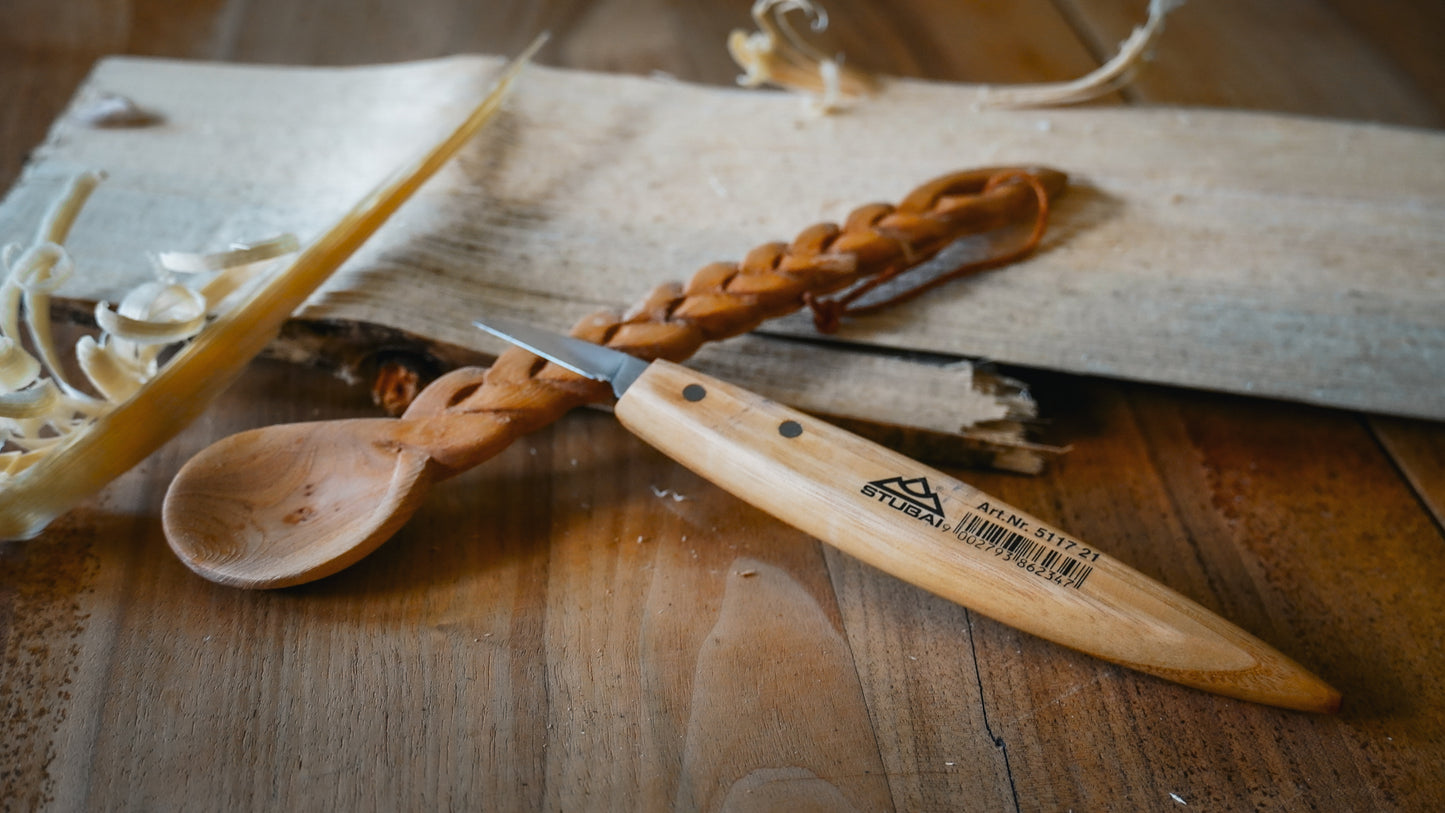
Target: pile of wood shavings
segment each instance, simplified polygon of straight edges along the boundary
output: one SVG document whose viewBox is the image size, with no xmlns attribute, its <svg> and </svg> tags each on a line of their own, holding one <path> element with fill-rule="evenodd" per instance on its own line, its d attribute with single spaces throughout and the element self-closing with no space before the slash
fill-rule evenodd
<svg viewBox="0 0 1445 813">
<path fill-rule="evenodd" d="M 133 395 L 159 371 L 163 351 L 197 336 L 206 326 L 208 317 L 278 257 L 298 251 L 298 241 L 292 234 L 214 254 L 164 253 L 157 256 L 158 278 L 132 290 L 114 307 L 102 301 L 95 310 L 100 335 L 82 337 L 75 346 L 75 361 L 88 387 L 77 386 L 67 372 L 55 342 L 49 314 L 51 297 L 75 271 L 75 263 L 63 244 L 82 207 L 104 176 L 92 171 L 76 177 L 47 214 L 32 246 L 7 245 L 0 256 L 6 276 L 0 286 L 0 490 L 5 488 L 41 460 L 87 430 L 104 414 Z M 27 351 L 21 325 L 31 347 Z"/>
<path fill-rule="evenodd" d="M 750 87 L 771 84 L 809 93 L 809 108 L 815 113 L 826 113 L 840 108 L 848 100 L 864 96 L 876 89 L 875 81 L 866 74 L 844 65 L 843 55 L 828 56 L 812 46 L 789 22 L 787 14 L 796 10 L 804 15 L 813 31 L 824 31 L 828 24 L 827 10 L 809 0 L 756 0 L 750 12 L 759 30 L 755 32 L 733 31 L 726 44 L 734 60 L 746 72 L 737 79 L 740 85 Z"/>
</svg>

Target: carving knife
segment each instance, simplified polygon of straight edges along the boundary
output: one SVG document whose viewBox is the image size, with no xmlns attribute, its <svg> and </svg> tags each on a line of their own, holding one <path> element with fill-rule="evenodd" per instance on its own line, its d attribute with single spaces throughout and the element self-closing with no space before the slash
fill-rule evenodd
<svg viewBox="0 0 1445 813">
<path fill-rule="evenodd" d="M 1221 695 L 1298 710 L 1333 713 L 1339 707 L 1340 693 L 1283 654 L 1198 604 L 1135 571 L 1082 540 L 930 467 L 753 393 L 667 361 L 649 362 L 602 346 L 491 315 L 475 326 L 585 377 L 610 383 L 618 399 L 614 414 L 628 430 L 704 478 L 770 514 L 887 573 L 1023 631 L 1133 669 Z"/>
</svg>

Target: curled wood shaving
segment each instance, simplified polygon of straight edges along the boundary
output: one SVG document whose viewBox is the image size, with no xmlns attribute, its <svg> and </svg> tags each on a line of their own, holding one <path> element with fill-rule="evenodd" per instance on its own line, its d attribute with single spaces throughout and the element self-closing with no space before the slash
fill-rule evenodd
<svg viewBox="0 0 1445 813">
<path fill-rule="evenodd" d="M 1109 61 L 1084 77 L 1068 82 L 1035 84 L 1012 87 L 987 87 L 980 102 L 981 107 L 1018 109 L 1076 104 L 1100 97 L 1128 84 L 1143 61 L 1147 60 L 1156 41 L 1164 29 L 1165 16 L 1184 4 L 1185 0 L 1150 0 L 1148 20 L 1136 28 L 1121 45 L 1119 52 Z"/>
<path fill-rule="evenodd" d="M 121 128 L 142 127 L 159 124 L 163 118 L 157 113 L 144 109 L 130 98 L 112 93 L 103 93 L 78 106 L 73 114 L 76 119 L 90 127 L 99 128 Z"/>
<path fill-rule="evenodd" d="M 817 111 L 828 112 L 839 108 L 846 100 L 860 98 L 876 89 L 877 82 L 865 73 L 843 66 L 842 56 L 828 57 L 809 44 L 790 23 L 786 15 L 794 10 L 806 15 L 813 30 L 820 31 L 827 27 L 827 11 L 810 0 L 756 0 L 751 13 L 760 30 L 752 33 L 733 31 L 726 44 L 735 61 L 745 70 L 738 83 L 747 87 L 770 84 L 815 94 L 810 104 Z M 1150 0 L 1147 22 L 1135 28 L 1113 58 L 1085 76 L 1066 82 L 984 87 L 977 108 L 1016 109 L 1069 105 L 1092 100 L 1129 84 L 1142 63 L 1147 60 L 1164 27 L 1165 16 L 1184 4 L 1185 0 Z"/>
<path fill-rule="evenodd" d="M 0 417 L 15 420 L 24 420 L 41 418 L 50 414 L 61 397 L 53 383 L 47 380 L 40 380 L 34 385 L 27 386 L 23 389 L 0 396 Z"/>
<path fill-rule="evenodd" d="M 39 375 L 41 368 L 39 362 L 8 337 L 0 337 L 0 392 L 11 393 L 26 386 Z"/>
<path fill-rule="evenodd" d="M 290 233 L 260 242 L 235 244 L 227 251 L 209 254 L 174 252 L 163 253 L 157 256 L 157 262 L 165 270 L 179 274 L 198 275 L 194 277 L 201 293 L 213 312 L 239 291 L 243 291 L 277 258 L 300 251 L 299 240 Z"/>
<path fill-rule="evenodd" d="M 234 244 L 230 250 L 218 253 L 204 254 L 181 252 L 163 252 L 156 257 L 165 270 L 191 274 L 221 271 L 266 261 L 299 250 L 299 243 L 294 235 L 285 234 L 269 240 L 248 244 Z"/>
<path fill-rule="evenodd" d="M 107 302 L 99 302 L 95 311 L 97 323 L 105 333 L 137 347 L 163 345 L 183 341 L 196 334 L 204 325 L 207 308 L 205 296 L 182 285 L 151 282 L 139 286 L 124 298 L 116 310 L 112 310 Z"/>
<path fill-rule="evenodd" d="M 739 85 L 751 87 L 767 84 L 804 91 L 811 94 L 809 105 L 814 111 L 824 113 L 837 109 L 848 100 L 864 96 L 874 89 L 874 82 L 866 73 L 844 66 L 842 54 L 830 57 L 812 46 L 792 25 L 787 16 L 789 12 L 797 11 L 805 15 L 813 31 L 824 31 L 828 23 L 826 9 L 810 0 L 756 0 L 750 12 L 759 30 L 751 33 L 735 29 L 729 36 L 727 46 L 734 60 L 746 73 L 738 78 Z"/>
<path fill-rule="evenodd" d="M 157 373 L 162 352 L 199 334 L 220 302 L 275 259 L 298 250 L 296 237 L 289 235 L 215 254 L 160 254 L 161 278 L 138 286 L 113 307 L 107 302 L 98 303 L 95 314 L 100 336 L 83 336 L 76 344 L 75 357 L 87 387 L 77 386 L 67 373 L 49 321 L 50 296 L 74 273 L 74 263 L 63 242 L 86 200 L 104 177 L 102 173 L 85 173 L 72 180 L 43 221 L 34 244 L 25 248 L 8 245 L 0 255 L 6 274 L 0 286 L 0 490 L 70 438 L 90 428 L 97 419 L 134 394 Z M 175 281 L 175 271 L 188 275 L 187 284 Z M 31 351 L 23 344 L 28 336 Z"/>
</svg>

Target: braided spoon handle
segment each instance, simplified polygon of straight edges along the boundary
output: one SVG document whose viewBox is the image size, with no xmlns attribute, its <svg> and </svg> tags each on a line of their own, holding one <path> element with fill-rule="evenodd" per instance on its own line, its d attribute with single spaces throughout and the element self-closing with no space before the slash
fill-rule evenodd
<svg viewBox="0 0 1445 813">
<path fill-rule="evenodd" d="M 915 189 L 897 205 L 869 204 L 854 210 L 841 226 L 826 222 L 805 229 L 790 243 L 768 243 L 753 249 L 740 263 L 713 263 L 699 270 L 686 285 L 663 284 L 625 314 L 602 312 L 582 319 L 572 330 L 571 335 L 648 360 L 683 361 L 705 343 L 744 334 L 764 321 L 800 310 L 808 299 L 840 291 L 861 280 L 919 265 L 958 238 L 1031 221 L 1039 207 L 1035 190 L 1021 178 L 1034 180 L 1052 199 L 1062 192 L 1068 179 L 1062 172 L 1039 167 L 1006 167 L 969 170 L 942 176 Z M 444 477 L 462 472 L 497 454 L 515 439 L 547 425 L 575 406 L 611 400 L 608 386 L 544 361 L 519 348 L 505 350 L 490 369 L 460 368 L 431 383 L 403 414 L 406 442 L 426 450 Z"/>
</svg>

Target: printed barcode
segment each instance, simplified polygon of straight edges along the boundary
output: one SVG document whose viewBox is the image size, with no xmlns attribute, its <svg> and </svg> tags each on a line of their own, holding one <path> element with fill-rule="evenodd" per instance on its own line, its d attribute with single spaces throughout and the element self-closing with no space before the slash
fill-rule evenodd
<svg viewBox="0 0 1445 813">
<path fill-rule="evenodd" d="M 1017 565 L 1046 576 L 1052 575 L 1072 581 L 1071 587 L 1080 588 L 1092 570 L 1091 566 L 1076 558 L 1066 556 L 1059 551 L 1009 529 L 982 516 L 969 513 L 960 520 L 955 533 L 960 537 L 971 536 L 989 544 L 994 551 L 1009 557 Z"/>
</svg>

